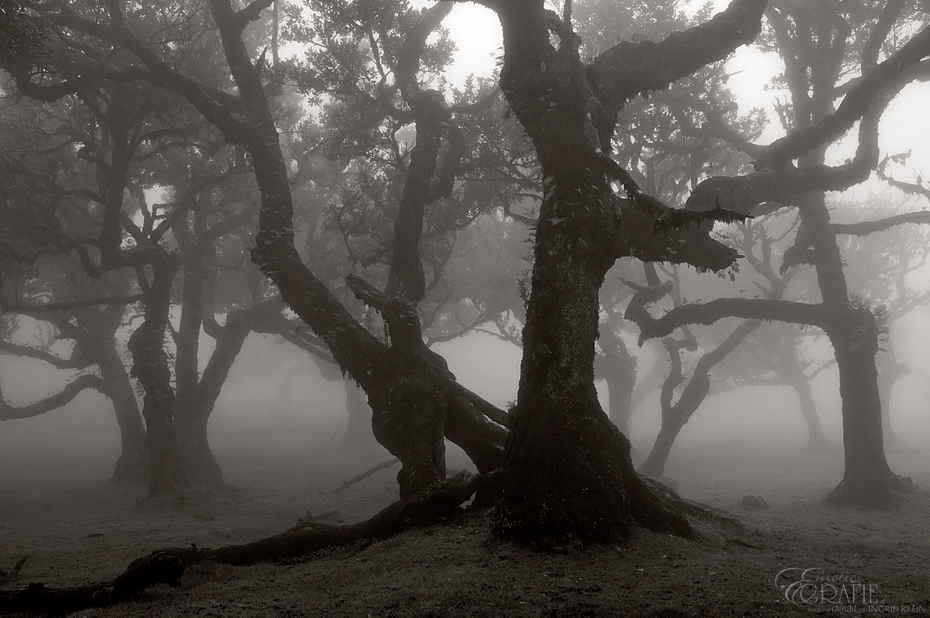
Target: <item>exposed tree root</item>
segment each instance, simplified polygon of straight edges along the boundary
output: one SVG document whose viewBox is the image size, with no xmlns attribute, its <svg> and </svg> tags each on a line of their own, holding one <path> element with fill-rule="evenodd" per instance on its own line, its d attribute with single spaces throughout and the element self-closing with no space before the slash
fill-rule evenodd
<svg viewBox="0 0 930 618">
<path fill-rule="evenodd" d="M 899 505 L 904 495 L 914 492 L 913 483 L 909 478 L 901 477 L 889 471 L 885 473 L 863 478 L 846 478 L 824 498 L 824 503 L 831 505 L 845 507 L 858 507 L 892 509 Z"/>
<path fill-rule="evenodd" d="M 740 528 L 745 528 L 744 524 L 739 520 L 729 515 L 725 512 L 700 503 L 682 498 L 672 489 L 666 485 L 654 479 L 647 477 L 642 477 L 644 483 L 668 505 L 682 515 L 687 515 L 695 518 L 713 522 L 719 525 Z"/>
<path fill-rule="evenodd" d="M 59 615 L 87 608 L 109 605 L 137 596 L 149 586 L 159 582 L 178 587 L 185 568 L 198 561 L 213 560 L 229 564 L 242 565 L 302 556 L 324 548 L 351 543 L 360 539 L 390 536 L 413 526 L 425 524 L 440 518 L 456 514 L 458 507 L 479 490 L 495 482 L 497 472 L 475 475 L 463 471 L 456 476 L 433 485 L 407 498 L 390 505 L 366 521 L 344 526 L 301 528 L 246 544 L 228 546 L 214 549 L 188 548 L 168 548 L 156 551 L 131 563 L 125 572 L 112 581 L 73 588 L 50 588 L 41 583 L 34 583 L 19 591 L 0 591 L 0 614 L 28 611 Z"/>
</svg>

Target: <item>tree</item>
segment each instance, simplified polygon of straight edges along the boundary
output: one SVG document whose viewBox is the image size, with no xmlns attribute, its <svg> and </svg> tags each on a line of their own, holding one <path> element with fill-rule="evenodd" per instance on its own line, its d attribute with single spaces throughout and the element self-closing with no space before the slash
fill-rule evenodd
<svg viewBox="0 0 930 618">
<path fill-rule="evenodd" d="M 724 267 L 734 258 L 734 253 L 707 240 L 706 231 L 671 231 L 669 239 L 653 239 L 645 231 L 668 226 L 681 217 L 642 193 L 622 170 L 602 155 L 600 139 L 589 140 L 584 119 L 591 88 L 578 89 L 570 74 L 580 77 L 576 42 L 571 36 L 564 49 L 574 48 L 564 65 L 547 39 L 550 26 L 566 34 L 539 6 L 497 6 L 505 31 L 505 69 L 500 81 L 511 106 L 533 140 L 547 181 L 543 211 L 562 210 L 566 199 L 575 204 L 579 188 L 591 211 L 579 207 L 569 212 L 568 226 L 561 230 L 562 213 L 546 212 L 538 225 L 533 288 L 524 339 L 527 350 L 517 411 L 533 408 L 537 396 L 548 409 L 561 407 L 585 429 L 567 441 L 565 451 L 578 450 L 572 457 L 598 451 L 579 446 L 578 440 L 607 441 L 598 452 L 606 453 L 583 472 L 570 466 L 561 469 L 597 483 L 583 500 L 571 506 L 565 499 L 554 501 L 541 527 L 534 508 L 516 514 L 513 501 L 529 506 L 513 489 L 519 482 L 516 472 L 530 468 L 512 455 L 528 435 L 515 427 L 510 436 L 510 461 L 500 528 L 525 537 L 548 534 L 561 538 L 575 530 L 587 538 L 609 538 L 626 531 L 628 518 L 661 527 L 670 523 L 679 533 L 689 532 L 682 518 L 665 514 L 629 465 L 627 442 L 597 408 L 593 384 L 593 345 L 597 328 L 597 289 L 607 266 L 620 251 L 666 256 L 670 241 L 690 237 L 674 259 L 692 261 L 703 267 Z M 155 83 L 181 93 L 232 140 L 249 150 L 263 200 L 254 260 L 278 287 L 286 303 L 324 340 L 338 363 L 364 387 L 375 412 L 431 401 L 448 387 L 446 434 L 460 442 L 481 470 L 500 461 L 489 431 L 495 426 L 474 407 L 508 425 L 510 420 L 472 398 L 424 355 L 397 354 L 386 348 L 353 320 L 301 262 L 293 245 L 292 210 L 287 171 L 259 74 L 241 42 L 242 30 L 266 4 L 257 3 L 237 12 L 222 0 L 210 3 L 244 107 L 242 117 L 228 114 L 228 101 L 175 71 L 124 28 L 117 7 L 110 7 L 110 25 L 98 27 L 76 14 L 58 10 L 46 16 L 58 25 L 88 32 L 125 47 L 145 64 L 142 74 Z M 661 87 L 752 38 L 752 23 L 758 21 L 762 3 L 735 3 L 732 9 L 708 24 L 648 53 L 653 60 L 670 48 L 678 48 L 678 66 L 666 73 L 647 72 L 659 81 L 639 81 L 622 90 L 605 78 L 599 86 L 606 109 L 617 109 L 626 98 L 651 87 Z M 556 367 L 545 360 L 561 351 L 578 371 L 569 385 L 555 381 L 547 389 L 542 375 Z M 629 206 L 624 212 L 632 225 L 615 226 L 620 207 L 608 183 L 611 176 L 621 180 L 640 210 Z M 552 132 L 544 132 L 546 107 L 540 106 L 537 87 L 548 82 L 555 87 L 549 102 L 563 104 Z M 550 437 L 537 452 L 547 452 L 556 432 L 568 436 L 556 423 L 538 423 Z M 561 475 L 539 482 L 535 496 L 542 499 L 556 485 Z M 550 274 L 556 298 L 573 300 L 561 306 L 542 297 Z M 614 53 L 590 74 L 628 64 Z M 610 125 L 603 142 L 608 145 L 613 121 L 609 113 L 597 115 L 601 126 Z M 697 221 L 727 218 L 719 212 L 690 218 Z M 382 300 L 358 285 L 375 303 Z M 575 320 L 563 320 L 565 308 Z"/>
<path fill-rule="evenodd" d="M 0 343 L 6 352 L 40 358 L 57 368 L 96 369 L 98 375 L 83 374 L 53 395 L 16 411 L 6 405 L 5 418 L 20 418 L 44 413 L 65 405 L 84 388 L 94 388 L 110 398 L 120 430 L 122 451 L 113 471 L 113 481 L 135 481 L 148 477 L 148 457 L 145 432 L 135 395 L 115 340 L 116 331 L 123 325 L 127 304 L 141 299 L 132 293 L 131 279 L 124 273 L 111 273 L 96 277 L 89 249 L 77 239 L 91 236 L 96 231 L 89 220 L 81 215 L 81 204 L 87 191 L 82 162 L 70 148 L 73 134 L 82 132 L 80 107 L 66 102 L 45 106 L 21 100 L 4 100 L 4 139 L 0 163 L 9 180 L 1 188 L 3 219 L 0 229 L 0 308 L 11 317 L 20 313 L 53 325 L 58 339 L 72 341 L 71 359 L 65 359 L 31 347 L 18 346 L 7 340 Z M 78 260 L 68 257 L 77 252 Z"/>
<path fill-rule="evenodd" d="M 681 255 L 672 255 L 668 243 L 657 240 L 650 231 L 677 214 L 641 191 L 629 175 L 603 153 L 609 151 L 617 113 L 627 100 L 647 90 L 660 89 L 754 38 L 764 3 L 736 2 L 711 21 L 655 44 L 618 43 L 584 66 L 578 55 L 578 36 L 571 31 L 570 14 L 561 19 L 534 2 L 487 3 L 500 17 L 504 35 L 504 61 L 500 86 L 535 147 L 544 179 L 544 197 L 536 232 L 531 290 L 523 336 L 524 354 L 517 405 L 508 439 L 502 502 L 496 513 L 496 529 L 506 536 L 527 539 L 546 537 L 604 540 L 628 533 L 630 522 L 689 535 L 691 526 L 652 495 L 632 469 L 629 442 L 601 411 L 594 389 L 594 345 L 598 329 L 598 291 L 607 270 L 620 255 L 691 262 L 704 268 L 724 268 L 735 257 L 722 246 L 699 242 L 701 237 L 693 232 Z M 631 195 L 631 206 L 624 211 L 611 186 L 615 180 Z M 550 30 L 561 39 L 559 50 L 550 43 Z M 636 225 L 636 217 L 645 218 L 648 231 Z M 680 230 L 668 234 L 682 239 Z"/>
<path fill-rule="evenodd" d="M 662 336 L 670 325 L 698 321 L 706 323 L 724 315 L 789 321 L 822 327 L 833 345 L 840 376 L 840 393 L 843 402 L 845 470 L 843 481 L 826 499 L 837 504 L 890 505 L 909 487 L 890 471 L 882 447 L 880 400 L 874 359 L 878 349 L 879 330 L 873 311 L 849 296 L 842 261 L 823 192 L 844 189 L 865 179 L 879 161 L 877 124 L 889 100 L 908 83 L 922 74 L 922 63 L 930 50 L 930 29 L 919 31 L 898 49 L 888 49 L 888 35 L 901 18 L 905 28 L 921 24 L 903 12 L 904 2 L 889 3 L 879 11 L 860 7 L 836 7 L 820 2 L 803 5 L 777 1 L 767 12 L 778 48 L 786 64 L 785 80 L 793 102 L 781 114 L 792 132 L 763 149 L 754 163 L 755 173 L 739 177 L 712 177 L 698 185 L 685 207 L 697 211 L 718 204 L 743 212 L 765 213 L 785 203 L 798 206 L 802 222 L 797 251 L 815 266 L 823 303 L 814 305 L 759 299 L 724 299 L 699 307 L 681 307 L 664 317 L 661 329 L 650 327 L 648 336 Z M 855 124 L 859 122 L 856 156 L 838 166 L 825 165 L 825 148 Z M 845 89 L 836 86 L 840 76 L 858 68 L 859 74 Z M 862 43 L 858 57 L 849 57 L 851 36 Z M 882 228 L 882 221 L 858 225 Z M 884 45 L 887 58 L 878 63 Z M 797 168 L 790 162 L 797 157 L 801 162 Z M 843 96 L 834 112 L 834 99 Z"/>
</svg>

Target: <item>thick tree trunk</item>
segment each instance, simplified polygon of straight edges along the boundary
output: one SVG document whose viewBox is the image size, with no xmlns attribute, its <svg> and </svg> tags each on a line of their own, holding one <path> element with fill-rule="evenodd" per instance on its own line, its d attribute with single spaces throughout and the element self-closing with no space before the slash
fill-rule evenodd
<svg viewBox="0 0 930 618">
<path fill-rule="evenodd" d="M 518 399 L 507 444 L 502 502 L 495 515 L 495 527 L 504 537 L 528 540 L 552 539 L 560 543 L 572 539 L 605 541 L 628 535 L 630 522 L 687 535 L 692 531 L 683 517 L 666 510 L 635 473 L 631 462 L 629 441 L 601 410 L 593 382 L 594 341 L 597 335 L 598 295 L 602 272 L 590 255 L 585 259 L 565 250 L 571 235 L 562 235 L 546 223 L 545 210 L 566 206 L 555 201 L 545 204 L 537 234 L 537 247 L 546 246 L 547 252 L 537 250 L 531 298 L 524 335 L 524 353 Z"/>
<path fill-rule="evenodd" d="M 884 453 L 880 398 L 874 357 L 878 350 L 878 331 L 873 314 L 865 308 L 851 308 L 848 318 L 828 331 L 836 356 L 840 380 L 840 393 L 842 400 L 844 455 L 845 467 L 843 481 L 826 497 L 825 502 L 843 505 L 886 507 L 893 506 L 898 500 L 898 494 L 908 492 L 910 488 L 889 467 Z"/>
<path fill-rule="evenodd" d="M 883 449 L 881 402 L 875 358 L 878 351 L 879 331 L 873 314 L 867 308 L 854 306 L 849 299 L 840 251 L 830 224 L 829 215 L 823 193 L 807 193 L 800 209 L 802 220 L 810 232 L 819 286 L 831 319 L 825 330 L 833 346 L 838 368 L 842 403 L 844 460 L 845 466 L 843 481 L 824 500 L 834 504 L 889 507 L 897 501 L 897 494 L 908 491 L 907 485 L 890 470 Z"/>
<path fill-rule="evenodd" d="M 734 2 L 731 9 L 703 27 L 677 34 L 656 49 L 662 55 L 646 60 L 638 56 L 643 73 L 629 72 L 634 60 L 624 55 L 635 47 L 616 46 L 585 68 L 578 57 L 578 40 L 568 25 L 545 11 L 541 1 L 515 0 L 496 6 L 502 25 L 505 54 L 499 85 L 534 145 L 542 170 L 544 196 L 536 230 L 532 284 L 523 336 L 524 350 L 518 398 L 507 443 L 502 500 L 495 517 L 495 528 L 504 536 L 528 540 L 553 539 L 609 540 L 628 534 L 631 522 L 684 535 L 693 533 L 687 521 L 652 492 L 632 468 L 629 442 L 601 410 L 594 386 L 594 345 L 598 335 L 599 290 L 606 272 L 616 258 L 614 242 L 624 228 L 619 203 L 610 186 L 606 170 L 618 171 L 605 160 L 619 109 L 628 97 L 689 73 L 753 37 L 764 2 Z M 550 43 L 551 29 L 562 39 L 558 52 Z M 643 208 L 656 202 L 639 192 L 636 197 Z M 660 72 L 650 62 L 663 63 Z"/>
<path fill-rule="evenodd" d="M 147 442 L 150 455 L 150 482 L 147 499 L 151 500 L 170 495 L 188 483 L 180 465 L 173 425 L 175 394 L 171 384 L 171 373 L 164 345 L 165 333 L 168 323 L 171 286 L 179 266 L 178 260 L 159 247 L 154 250 L 151 262 L 153 277 L 145 293 L 144 321 L 131 335 L 128 346 L 133 358 L 132 376 L 136 377 L 144 390 L 143 413 L 146 422 Z"/>
<path fill-rule="evenodd" d="M 149 479 L 150 461 L 146 437 L 146 431 L 130 379 L 115 345 L 114 337 L 110 337 L 105 341 L 100 341 L 101 345 L 98 363 L 101 376 L 106 382 L 107 394 L 113 405 L 121 436 L 121 452 L 114 469 L 111 481 L 119 483 L 129 483 Z"/>
<path fill-rule="evenodd" d="M 495 527 L 503 536 L 529 540 L 549 538 L 562 542 L 572 539 L 608 541 L 627 534 L 636 509 L 649 503 L 650 494 L 631 466 L 629 442 L 600 409 L 593 381 L 594 341 L 597 335 L 598 291 L 601 281 L 597 265 L 565 251 L 567 237 L 550 239 L 548 234 L 557 234 L 542 216 L 537 235 L 537 248 L 548 240 L 561 241 L 561 250 L 552 250 L 552 241 L 545 244 L 549 253 L 536 252 L 531 300 L 523 336 L 524 353 L 518 399 L 507 444 L 502 503 L 495 514 Z M 671 525 L 679 532 L 688 533 L 688 523 L 657 514 L 656 519 L 638 518 L 642 524 Z M 555 200 L 542 206 L 544 211 L 560 206 Z"/>
</svg>

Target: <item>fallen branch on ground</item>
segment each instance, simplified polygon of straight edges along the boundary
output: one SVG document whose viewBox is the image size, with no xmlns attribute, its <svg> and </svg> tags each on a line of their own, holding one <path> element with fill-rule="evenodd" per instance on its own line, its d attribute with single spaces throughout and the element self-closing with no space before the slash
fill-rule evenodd
<svg viewBox="0 0 930 618">
<path fill-rule="evenodd" d="M 345 482 L 343 485 L 333 489 L 333 493 L 339 494 L 340 492 L 372 475 L 377 472 L 383 469 L 388 468 L 400 462 L 399 458 L 395 458 L 377 465 Z"/>
<path fill-rule="evenodd" d="M 411 496 L 390 505 L 369 519 L 355 524 L 323 528 L 315 527 L 286 532 L 250 543 L 213 549 L 189 548 L 168 548 L 156 551 L 131 563 L 125 572 L 112 581 L 73 588 L 50 588 L 41 583 L 34 583 L 19 591 L 0 591 L 0 614 L 19 612 L 37 612 L 60 615 L 91 607 L 106 606 L 135 597 L 152 584 L 166 583 L 170 586 L 179 586 L 185 568 L 195 562 L 210 560 L 237 565 L 247 565 L 302 556 L 325 548 L 348 544 L 361 539 L 388 537 L 414 526 L 424 525 L 439 519 L 457 514 L 461 505 L 480 489 L 494 483 L 497 472 L 473 475 L 464 471 L 455 476 L 430 486 Z"/>
</svg>

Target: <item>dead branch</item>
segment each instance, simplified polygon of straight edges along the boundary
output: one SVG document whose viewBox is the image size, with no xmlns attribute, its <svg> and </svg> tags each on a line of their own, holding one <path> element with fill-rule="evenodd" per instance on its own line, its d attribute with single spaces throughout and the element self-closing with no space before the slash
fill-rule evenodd
<svg viewBox="0 0 930 618">
<path fill-rule="evenodd" d="M 333 493 L 339 494 L 340 492 L 357 483 L 371 476 L 380 470 L 388 468 L 400 462 L 399 458 L 394 458 L 388 461 L 383 462 L 371 468 L 347 481 L 340 486 L 333 489 Z"/>
<path fill-rule="evenodd" d="M 361 539 L 380 538 L 396 534 L 413 526 L 424 525 L 460 512 L 459 506 L 479 490 L 494 484 L 495 474 L 473 475 L 463 471 L 456 476 L 430 486 L 411 496 L 390 505 L 369 519 L 355 524 L 333 527 L 314 527 L 286 532 L 250 543 L 213 549 L 187 548 L 169 548 L 158 550 L 131 563 L 126 571 L 111 581 L 72 588 L 50 588 L 41 583 L 34 583 L 19 591 L 0 591 L 0 614 L 19 612 L 37 612 L 60 615 L 87 608 L 111 605 L 137 596 L 152 584 L 165 583 L 173 587 L 181 586 L 181 578 L 186 567 L 200 561 L 211 560 L 228 564 L 243 565 L 303 556 L 324 548 L 348 544 Z"/>
<path fill-rule="evenodd" d="M 79 394 L 89 388 L 105 393 L 107 384 L 103 379 L 95 375 L 86 374 L 80 376 L 68 384 L 60 391 L 37 402 L 20 407 L 10 406 L 4 399 L 0 391 L 0 421 L 31 418 L 65 406 Z"/>
</svg>

